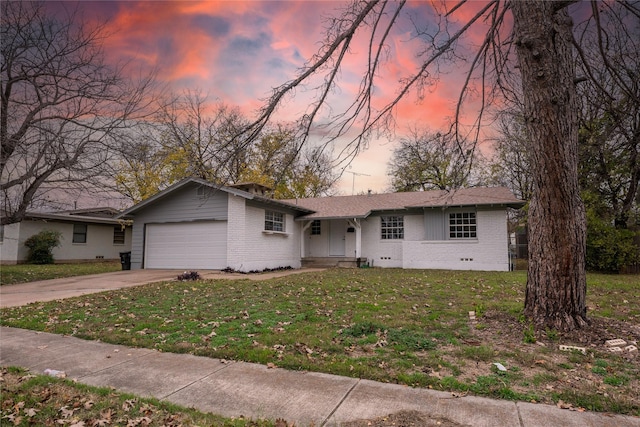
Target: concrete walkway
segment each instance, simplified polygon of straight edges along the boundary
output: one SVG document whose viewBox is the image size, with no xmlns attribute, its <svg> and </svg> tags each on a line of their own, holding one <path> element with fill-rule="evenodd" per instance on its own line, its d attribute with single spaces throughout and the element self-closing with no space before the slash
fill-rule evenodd
<svg viewBox="0 0 640 427">
<path fill-rule="evenodd" d="M 546 405 L 496 400 L 469 396 L 457 398 L 448 393 L 324 374 L 292 371 L 241 362 L 229 362 L 209 358 L 159 352 L 147 349 L 138 349 L 13 328 L 0 327 L 0 366 L 23 366 L 35 373 L 41 373 L 47 368 L 65 371 L 68 377 L 89 385 L 113 387 L 118 390 L 148 397 L 154 397 L 201 410 L 229 417 L 282 418 L 299 426 L 337 426 L 346 421 L 375 418 L 404 410 L 415 410 L 435 418 L 444 418 L 464 426 L 547 427 L 561 426 L 566 427 L 640 427 L 640 418 L 598 413 L 569 411 Z"/>
</svg>

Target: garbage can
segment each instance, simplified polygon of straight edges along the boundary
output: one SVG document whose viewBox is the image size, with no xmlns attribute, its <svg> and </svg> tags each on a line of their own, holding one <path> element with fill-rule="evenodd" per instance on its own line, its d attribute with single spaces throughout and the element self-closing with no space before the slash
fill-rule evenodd
<svg viewBox="0 0 640 427">
<path fill-rule="evenodd" d="M 130 270 L 131 268 L 131 253 L 130 251 L 128 252 L 121 252 L 119 253 L 121 262 L 122 270 Z"/>
</svg>

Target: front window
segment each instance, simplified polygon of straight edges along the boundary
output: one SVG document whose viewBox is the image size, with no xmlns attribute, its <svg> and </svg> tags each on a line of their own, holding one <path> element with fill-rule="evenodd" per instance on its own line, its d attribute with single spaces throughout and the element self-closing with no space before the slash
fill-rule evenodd
<svg viewBox="0 0 640 427">
<path fill-rule="evenodd" d="M 270 231 L 277 231 L 284 232 L 284 214 L 279 212 L 267 211 L 265 213 L 265 230 Z"/>
<path fill-rule="evenodd" d="M 311 235 L 321 235 L 321 221 L 319 220 L 314 220 L 311 225 Z"/>
<path fill-rule="evenodd" d="M 125 229 L 121 226 L 117 225 L 119 226 L 114 226 L 113 240 L 113 244 L 116 245 L 124 245 L 125 243 Z"/>
<path fill-rule="evenodd" d="M 403 216 L 381 216 L 381 239 L 385 240 L 396 239 L 404 239 L 404 231 Z"/>
<path fill-rule="evenodd" d="M 449 239 L 472 239 L 477 238 L 477 231 L 476 212 L 458 212 L 449 214 Z"/>
<path fill-rule="evenodd" d="M 74 224 L 73 227 L 73 237 L 72 242 L 75 243 L 86 243 L 87 239 L 87 224 Z"/>
</svg>

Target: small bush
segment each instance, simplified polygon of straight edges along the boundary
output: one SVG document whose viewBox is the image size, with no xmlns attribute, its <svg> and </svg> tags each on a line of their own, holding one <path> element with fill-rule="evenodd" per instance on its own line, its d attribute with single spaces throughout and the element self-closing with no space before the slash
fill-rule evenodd
<svg viewBox="0 0 640 427">
<path fill-rule="evenodd" d="M 177 280 L 182 281 L 191 281 L 200 280 L 201 278 L 200 274 L 196 271 L 190 271 L 188 272 L 186 271 L 182 274 L 178 275 Z"/>
<path fill-rule="evenodd" d="M 35 264 L 52 264 L 54 261 L 52 250 L 56 247 L 60 245 L 60 240 L 62 236 L 61 232 L 50 230 L 44 230 L 26 239 L 24 244 L 29 250 L 27 261 L 30 263 Z"/>
</svg>

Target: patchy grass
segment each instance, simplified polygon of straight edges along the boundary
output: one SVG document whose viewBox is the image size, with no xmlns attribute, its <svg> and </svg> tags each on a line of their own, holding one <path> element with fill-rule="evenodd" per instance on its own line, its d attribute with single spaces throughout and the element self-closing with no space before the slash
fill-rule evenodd
<svg viewBox="0 0 640 427">
<path fill-rule="evenodd" d="M 67 380 L 41 375 L 33 375 L 23 369 L 10 367 L 1 370 L 1 378 L 2 401 L 0 411 L 0 425 L 29 426 L 38 425 L 45 426 L 62 425 L 85 426 L 189 426 L 193 425 L 229 427 L 267 427 L 275 425 L 272 421 L 263 420 L 227 419 L 154 399 L 136 397 L 132 395 L 119 393 L 107 388 L 99 388 L 80 384 Z"/>
<path fill-rule="evenodd" d="M 562 404 L 589 409 L 640 415 L 640 363 L 632 354 L 616 355 L 605 351 L 604 339 L 639 340 L 640 303 L 635 296 L 638 276 L 588 275 L 588 300 L 593 326 L 575 333 L 532 330 L 522 315 L 526 272 L 459 272 L 385 269 L 338 269 L 261 281 L 225 281 L 166 282 L 47 303 L 41 303 L 1 310 L 1 324 L 132 346 L 274 365 L 282 368 L 307 370 L 500 398 Z M 558 351 L 558 344 L 586 346 L 588 354 Z M 593 371 L 596 359 L 604 361 L 606 372 Z M 476 311 L 477 322 L 469 321 L 469 311 Z M 506 367 L 507 372 L 496 370 L 495 361 Z M 525 342 L 523 331 L 531 338 Z"/>
<path fill-rule="evenodd" d="M 4 265 L 0 266 L 0 285 L 8 285 L 50 279 L 112 272 L 121 270 L 121 266 L 120 262 L 96 262 L 94 263 L 56 264 L 40 265 L 30 264 Z"/>
</svg>

